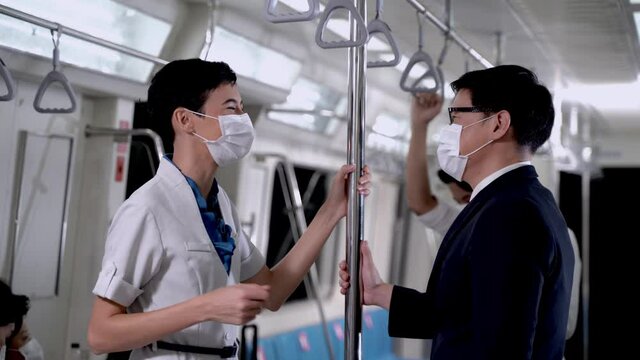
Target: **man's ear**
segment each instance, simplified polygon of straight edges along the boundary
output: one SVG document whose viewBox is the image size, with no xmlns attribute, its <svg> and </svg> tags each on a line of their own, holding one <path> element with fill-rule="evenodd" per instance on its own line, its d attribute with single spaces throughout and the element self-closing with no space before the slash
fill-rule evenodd
<svg viewBox="0 0 640 360">
<path fill-rule="evenodd" d="M 492 135 L 491 136 L 492 140 L 496 140 L 501 138 L 507 133 L 510 128 L 511 120 L 509 111 L 503 110 L 496 113 L 494 124 L 494 127 L 492 131 Z"/>
<path fill-rule="evenodd" d="M 195 128 L 195 124 L 193 122 L 193 117 L 191 116 L 189 111 L 182 107 L 179 107 L 174 110 L 172 117 L 172 122 L 174 129 L 184 131 L 182 132 L 190 133 L 194 132 Z"/>
</svg>

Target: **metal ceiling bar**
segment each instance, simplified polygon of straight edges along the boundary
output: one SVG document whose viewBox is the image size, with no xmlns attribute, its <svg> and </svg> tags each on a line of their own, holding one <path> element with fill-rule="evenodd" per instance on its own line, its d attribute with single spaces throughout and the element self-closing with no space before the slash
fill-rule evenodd
<svg viewBox="0 0 640 360">
<path fill-rule="evenodd" d="M 127 55 L 161 65 L 165 65 L 169 62 L 157 57 L 131 48 L 108 41 L 71 28 L 65 27 L 60 24 L 47 20 L 35 16 L 0 4 L 0 13 L 7 16 L 33 24 L 50 30 L 62 31 L 62 33 L 87 42 L 91 43 L 113 50 L 120 52 Z"/>
<path fill-rule="evenodd" d="M 444 23 L 423 5 L 417 0 L 407 0 L 407 2 L 415 8 L 415 9 L 444 33 L 448 33 L 450 38 L 459 46 L 472 57 L 486 68 L 494 67 L 494 65 L 466 42 L 463 38 L 458 35 L 453 28 L 451 28 Z"/>
</svg>

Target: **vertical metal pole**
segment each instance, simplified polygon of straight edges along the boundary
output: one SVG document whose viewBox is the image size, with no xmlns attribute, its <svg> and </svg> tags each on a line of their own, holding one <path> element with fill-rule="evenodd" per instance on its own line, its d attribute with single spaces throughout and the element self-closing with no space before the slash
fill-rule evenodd
<svg viewBox="0 0 640 360">
<path fill-rule="evenodd" d="M 589 267 L 590 264 L 589 259 L 590 249 L 589 244 L 590 238 L 589 234 L 590 198 L 590 184 L 591 178 L 590 173 L 590 169 L 584 168 L 582 176 L 582 304 L 583 328 L 582 326 L 583 348 L 583 360 L 588 360 L 589 346 L 589 299 L 590 283 L 589 278 L 590 274 Z"/>
<path fill-rule="evenodd" d="M 364 197 L 357 193 L 357 181 L 364 165 L 364 137 L 366 106 L 366 77 L 367 59 L 366 46 L 348 48 L 349 84 L 348 100 L 349 114 L 348 149 L 348 164 L 355 164 L 356 169 L 349 181 L 349 197 L 347 219 L 346 258 L 349 266 L 351 287 L 345 297 L 345 360 L 355 360 L 360 359 L 360 350 L 362 309 L 361 305 L 360 282 L 360 242 L 363 238 L 364 208 Z M 366 0 L 354 0 L 356 8 L 366 24 L 367 20 Z M 355 40 L 357 32 L 355 19 L 351 18 L 351 38 Z"/>
<path fill-rule="evenodd" d="M 582 192 L 582 252 L 582 305 L 583 325 L 582 329 L 583 345 L 583 360 L 588 360 L 589 346 L 589 314 L 590 306 L 589 302 L 590 294 L 590 195 L 591 173 L 593 158 L 591 144 L 591 121 L 584 121 L 582 124 L 582 163 L 583 167 L 582 171 L 582 184 L 581 188 Z"/>
</svg>

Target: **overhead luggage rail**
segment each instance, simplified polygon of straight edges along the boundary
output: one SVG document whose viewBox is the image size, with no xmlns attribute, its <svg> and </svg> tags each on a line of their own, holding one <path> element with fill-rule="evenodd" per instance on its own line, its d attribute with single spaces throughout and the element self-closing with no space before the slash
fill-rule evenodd
<svg viewBox="0 0 640 360">
<path fill-rule="evenodd" d="M 304 12 L 291 11 L 289 12 L 277 12 L 277 6 L 280 0 L 268 0 L 265 4 L 265 18 L 272 23 L 288 23 L 295 22 L 310 21 L 316 18 L 320 11 L 320 4 L 319 0 L 307 0 L 309 10 Z"/>
<path fill-rule="evenodd" d="M 2 59 L 0 59 L 0 75 L 6 85 L 7 93 L 3 95 L 0 95 L 0 101 L 8 101 L 12 100 L 15 96 L 15 82 L 12 77 L 8 68 Z"/>
<path fill-rule="evenodd" d="M 159 58 L 143 52 L 121 45 L 102 39 L 68 27 L 64 27 L 64 33 L 69 36 L 91 43 L 128 55 L 160 65 L 164 65 L 168 63 L 168 61 Z M 1 4 L 0 5 L 0 13 L 50 30 L 56 30 L 63 26 L 60 24 L 46 20 L 20 11 Z"/>
<path fill-rule="evenodd" d="M 58 71 L 59 65 L 59 44 L 62 31 L 62 27 L 58 27 L 57 31 L 51 30 L 51 33 L 54 47 L 52 56 L 53 70 L 46 75 L 39 87 L 35 96 L 33 105 L 35 110 L 40 113 L 64 114 L 76 112 L 75 111 L 77 107 L 76 95 L 66 77 L 62 72 Z M 70 107 L 66 108 L 42 108 L 42 100 L 47 90 L 53 83 L 59 83 L 66 93 L 70 101 Z M 56 37 L 54 37 L 54 33 L 58 33 Z"/>
<path fill-rule="evenodd" d="M 369 68 L 386 67 L 393 67 L 399 64 L 401 59 L 399 50 L 391 31 L 391 30 L 387 23 L 382 20 L 383 4 L 384 0 L 376 0 L 376 18 L 370 22 L 367 27 L 369 38 L 369 40 L 377 33 L 384 35 L 391 48 L 394 58 L 388 61 L 383 61 L 379 60 L 375 61 L 370 61 L 366 64 Z"/>
<path fill-rule="evenodd" d="M 481 55 L 463 39 L 450 27 L 445 24 L 417 0 L 405 0 L 428 20 L 443 32 L 448 34 L 451 40 L 452 40 L 466 52 L 486 68 L 490 68 L 494 66 L 492 63 Z"/>
<path fill-rule="evenodd" d="M 363 46 L 368 40 L 369 35 L 365 21 L 354 5 L 350 0 L 329 0 L 329 1 L 322 15 L 316 31 L 316 42 L 322 49 L 349 48 Z M 356 22 L 356 30 L 355 39 L 340 41 L 324 41 L 323 36 L 332 13 L 340 9 L 346 10 L 350 13 L 350 17 Z"/>
</svg>

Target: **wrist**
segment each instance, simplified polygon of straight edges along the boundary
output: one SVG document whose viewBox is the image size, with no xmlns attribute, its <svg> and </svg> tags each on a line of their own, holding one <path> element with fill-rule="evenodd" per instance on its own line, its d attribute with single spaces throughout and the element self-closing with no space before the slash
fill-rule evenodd
<svg viewBox="0 0 640 360">
<path fill-rule="evenodd" d="M 319 209 L 314 219 L 321 219 L 322 222 L 332 227 L 336 225 L 343 216 L 340 213 L 339 209 L 339 205 L 335 205 L 328 201 L 323 203 Z"/>
<path fill-rule="evenodd" d="M 201 295 L 189 300 L 188 304 L 190 316 L 195 323 L 199 323 L 207 321 L 212 321 L 213 319 L 209 316 L 212 312 L 210 308 L 210 302 L 206 300 L 205 295 Z"/>
<path fill-rule="evenodd" d="M 390 305 L 391 297 L 393 290 L 393 285 L 385 283 L 381 283 L 374 288 L 372 294 L 373 305 L 377 305 L 386 309 L 389 309 Z"/>
</svg>

